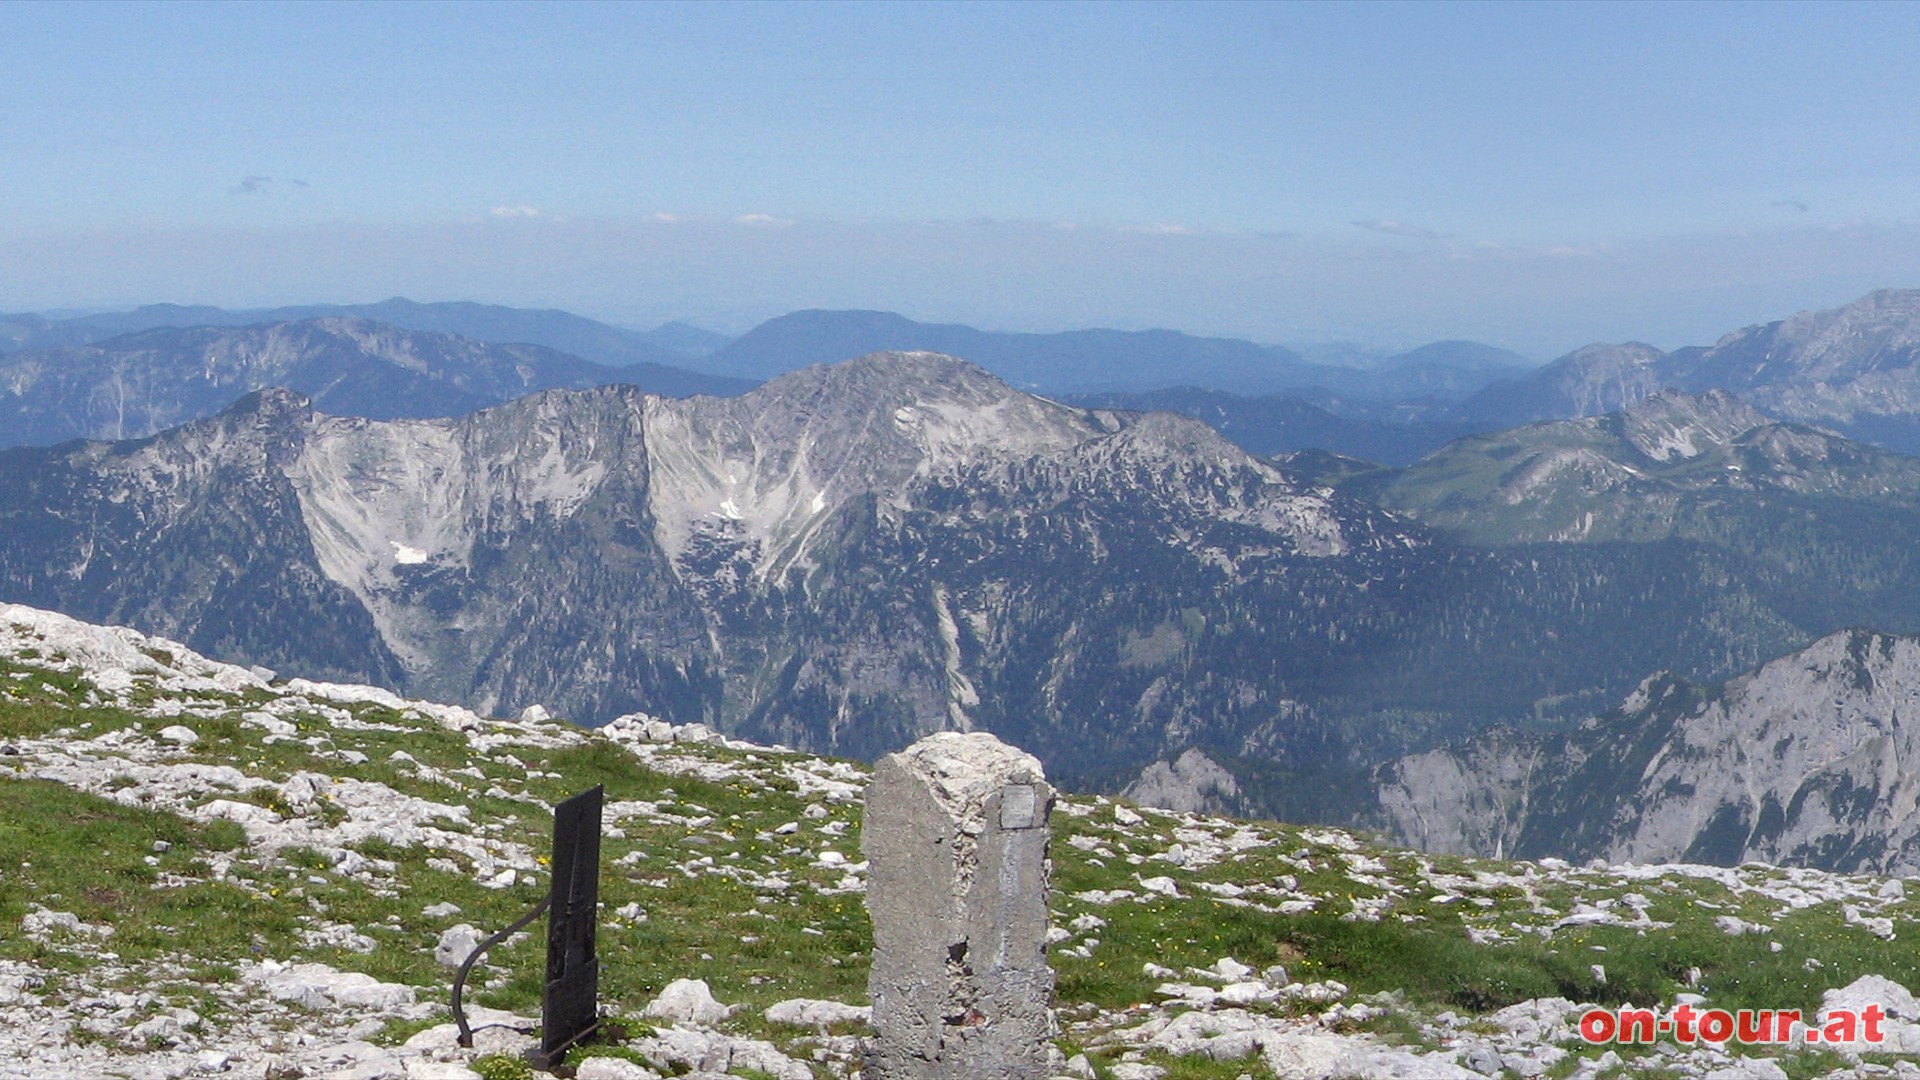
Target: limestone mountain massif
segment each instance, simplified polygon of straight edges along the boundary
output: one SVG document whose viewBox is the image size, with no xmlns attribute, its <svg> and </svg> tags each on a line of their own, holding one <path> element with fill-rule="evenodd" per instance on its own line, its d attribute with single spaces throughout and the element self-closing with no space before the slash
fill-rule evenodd
<svg viewBox="0 0 1920 1080">
<path fill-rule="evenodd" d="M 1570 418 L 1617 411 L 1669 385 L 1667 374 L 1658 364 L 1667 355 L 1654 346 L 1631 341 L 1620 345 L 1596 343 L 1579 349 L 1515 379 L 1494 383 L 1468 398 L 1460 406 L 1465 414 L 1500 427 L 1544 419 Z"/>
<path fill-rule="evenodd" d="M 1460 445 L 1402 473 L 1324 476 L 1311 466 L 1252 457 L 1197 420 L 1073 407 L 1026 394 L 963 362 L 930 354 L 881 354 L 786 375 L 738 397 L 667 399 L 624 386 L 548 391 L 455 419 L 332 417 L 289 391 L 261 391 L 222 413 L 142 440 L 17 449 L 0 454 L 0 597 L 168 635 L 215 656 L 513 713 L 533 703 L 587 725 L 638 709 L 766 741 L 872 758 L 937 730 L 987 729 L 1032 750 L 1063 783 L 1118 791 L 1153 763 L 1198 748 L 1235 778 L 1240 810 L 1344 822 L 1370 807 L 1369 768 L 1500 723 L 1570 721 L 1604 710 L 1654 670 L 1719 680 L 1851 623 L 1920 630 L 1920 566 L 1899 538 L 1913 530 L 1908 459 L 1760 417 L 1725 397 L 1662 398 L 1626 415 Z"/>
<path fill-rule="evenodd" d="M 1327 491 L 1302 489 L 1197 423 L 1168 416 L 1128 418 L 1053 405 L 945 357 L 892 354 L 786 376 L 740 398 L 662 399 L 628 387 L 541 394 L 455 420 L 381 421 L 323 416 L 299 395 L 269 390 L 216 417 L 140 442 L 12 450 L 0 470 L 10 509 L 0 530 L 0 574 L 12 596 L 173 634 L 219 655 L 324 675 L 368 680 L 505 710 L 540 701 L 586 723 L 638 708 L 861 754 L 905 744 L 922 733 L 1016 711 L 985 687 L 1036 644 L 1052 652 L 1083 633 L 1126 640 L 1128 627 L 1045 623 L 1117 591 L 1167 589 L 1167 582 L 1100 579 L 1136 551 L 1174 567 L 1215 604 L 1226 582 L 1262 576 L 1266 568 L 1418 543 Z M 1178 659 L 1183 630 L 1148 628 L 1128 664 L 1147 673 Z M 1060 690 L 1059 682 L 1027 688 L 1022 706 Z M 1049 565 L 1042 555 L 1064 548 L 1073 555 Z M 1056 597 L 1040 611 L 1025 597 Z"/>
</svg>

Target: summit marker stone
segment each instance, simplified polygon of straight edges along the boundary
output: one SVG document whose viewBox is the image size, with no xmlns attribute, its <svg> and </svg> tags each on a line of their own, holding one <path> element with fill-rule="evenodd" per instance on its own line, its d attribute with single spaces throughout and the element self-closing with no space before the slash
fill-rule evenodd
<svg viewBox="0 0 1920 1080">
<path fill-rule="evenodd" d="M 1052 997 L 1056 979 L 1046 959 L 1049 820 L 1054 796 L 1037 759 L 984 733 L 936 733 L 878 763 L 867 796 L 861 844 L 871 875 L 867 900 L 875 937 L 869 986 L 875 1035 L 863 1068 L 862 1080 L 1037 1080 L 1051 1075 Z"/>
</svg>

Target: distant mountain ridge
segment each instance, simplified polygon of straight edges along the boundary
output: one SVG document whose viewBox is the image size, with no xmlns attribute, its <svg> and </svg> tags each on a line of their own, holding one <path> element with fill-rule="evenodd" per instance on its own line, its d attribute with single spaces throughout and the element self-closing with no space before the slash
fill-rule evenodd
<svg viewBox="0 0 1920 1080">
<path fill-rule="evenodd" d="M 1598 414 L 1620 408 L 1666 388 L 1698 393 L 1713 389 L 1730 390 L 1768 414 L 1824 426 L 1904 452 L 1920 452 L 1920 290 L 1879 290 L 1841 308 L 1804 312 L 1783 320 L 1730 332 L 1710 347 L 1688 347 L 1666 353 L 1644 344 L 1594 345 L 1577 351 L 1523 377 L 1488 386 L 1460 404 L 1462 418 L 1497 426 Z"/>
<path fill-rule="evenodd" d="M 876 351 L 928 351 L 962 357 L 1027 390 L 1057 395 L 1144 392 L 1191 385 L 1248 396 L 1309 387 L 1368 397 L 1435 395 L 1452 397 L 1525 368 L 1523 357 L 1473 342 L 1438 342 L 1366 369 L 1309 363 L 1288 347 L 1160 330 L 1132 331 L 1093 329 L 1045 333 L 988 332 L 962 325 L 921 323 L 890 312 L 807 310 L 770 319 L 698 362 L 701 369 L 746 378 L 766 378 L 813 363 L 830 363 Z"/>
<path fill-rule="evenodd" d="M 149 305 L 130 311 L 54 319 L 31 315 L 0 316 L 0 352 L 92 344 L 131 333 L 164 328 L 229 327 L 330 318 L 358 318 L 418 331 L 456 334 L 488 343 L 540 345 L 614 367 L 648 364 L 672 366 L 715 349 L 727 339 L 680 323 L 670 323 L 651 331 L 626 330 L 559 310 L 531 310 L 467 302 L 418 303 L 398 297 L 372 304 L 304 305 L 266 309 L 230 310 L 207 306 Z"/>
<path fill-rule="evenodd" d="M 73 438 L 124 439 L 142 437 L 218 411 L 246 393 L 278 385 L 307 393 L 333 412 L 383 419 L 456 415 L 495 405 L 537 390 L 627 382 L 664 395 L 742 392 L 751 384 L 646 363 L 616 369 L 538 345 L 485 343 L 452 334 L 408 330 L 364 319 L 331 316 L 294 322 L 141 331 L 94 344 L 0 355 L 0 446 L 50 444 Z"/>
<path fill-rule="evenodd" d="M 1664 390 L 1607 415 L 1541 423 L 1462 438 L 1398 473 L 1367 476 L 1349 489 L 1474 544 L 1639 541 L 1723 531 L 1730 517 L 1768 504 L 1788 518 L 1787 508 L 1808 497 L 1854 499 L 1896 512 L 1920 507 L 1920 460 L 1842 437 L 1830 431 L 1774 420 L 1722 389 L 1697 395 Z"/>
<path fill-rule="evenodd" d="M 1269 389 L 1298 383 L 1312 369 L 1287 348 L 1226 339 L 1201 338 L 1166 330 L 1139 331 L 1083 330 L 1046 334 L 988 332 L 961 325 L 920 323 L 889 312 L 806 310 L 767 320 L 703 360 L 703 368 L 739 377 L 768 378 L 796 368 L 881 351 L 929 351 L 966 358 L 1015 385 L 1055 392 L 1096 391 L 1120 387 L 1144 389 L 1180 382 Z"/>
<path fill-rule="evenodd" d="M 1149 392 L 1182 385 L 1204 385 L 1220 393 L 1256 394 L 1284 388 L 1375 402 L 1413 397 L 1447 402 L 1530 366 L 1525 357 L 1469 341 L 1443 341 L 1355 366 L 1307 363 L 1287 348 L 1159 330 L 1131 332 L 1093 329 L 1049 334 L 995 333 L 964 326 L 927 324 L 879 311 L 802 311 L 768 320 L 738 340 L 677 322 L 638 332 L 555 310 L 532 310 L 464 302 L 421 303 L 395 298 L 373 304 L 309 305 L 249 310 L 158 304 L 127 311 L 63 318 L 0 314 L 0 353 L 87 345 L 146 330 L 237 326 L 338 317 L 367 319 L 417 331 L 451 333 L 494 344 L 534 344 L 614 367 L 651 364 L 696 369 L 747 385 L 816 363 L 833 363 L 877 351 L 932 351 L 968 358 L 1029 389 L 1052 393 L 1099 391 Z"/>
</svg>

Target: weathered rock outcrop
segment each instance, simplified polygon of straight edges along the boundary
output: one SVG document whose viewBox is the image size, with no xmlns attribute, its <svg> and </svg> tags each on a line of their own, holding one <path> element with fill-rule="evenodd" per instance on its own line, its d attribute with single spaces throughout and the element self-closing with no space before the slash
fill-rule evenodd
<svg viewBox="0 0 1920 1080">
<path fill-rule="evenodd" d="M 1187 813 L 1227 813 L 1233 808 L 1240 793 L 1239 785 L 1232 775 L 1200 750 L 1191 748 L 1172 761 L 1158 761 L 1147 767 L 1136 780 L 1122 792 L 1122 797 L 1143 805 L 1154 806 Z"/>
<path fill-rule="evenodd" d="M 1451 749 L 1408 757 L 1383 770 L 1380 797 L 1384 822 L 1400 837 L 1431 850 L 1648 862 L 1683 860 L 1727 864 L 1754 861 L 1895 874 L 1920 872 L 1920 776 L 1908 764 L 1920 756 L 1920 639 L 1853 630 L 1835 634 L 1718 687 L 1700 687 L 1663 675 L 1649 679 L 1615 711 L 1572 732 L 1547 737 L 1500 731 Z"/>
</svg>

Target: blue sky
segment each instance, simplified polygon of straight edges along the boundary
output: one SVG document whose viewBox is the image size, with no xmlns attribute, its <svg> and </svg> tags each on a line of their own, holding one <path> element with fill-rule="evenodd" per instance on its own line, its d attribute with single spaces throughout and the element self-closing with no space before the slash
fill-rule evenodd
<svg viewBox="0 0 1920 1080">
<path fill-rule="evenodd" d="M 1384 344 L 1472 336 L 1545 358 L 1592 340 L 1644 339 L 1670 347 L 1882 288 L 1920 284 L 1920 6 L 1680 4 L 546 4 L 40 5 L 0 4 L 0 311 L 177 301 L 243 305 L 410 297 L 557 306 L 637 326 L 682 317 L 730 331 L 795 307 L 870 307 L 997 328 L 1157 325 L 1273 341 L 1351 340 Z"/>
</svg>

